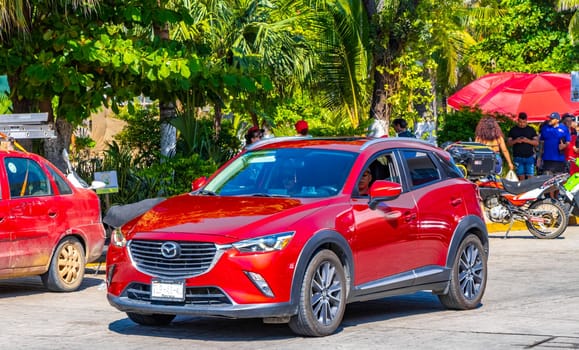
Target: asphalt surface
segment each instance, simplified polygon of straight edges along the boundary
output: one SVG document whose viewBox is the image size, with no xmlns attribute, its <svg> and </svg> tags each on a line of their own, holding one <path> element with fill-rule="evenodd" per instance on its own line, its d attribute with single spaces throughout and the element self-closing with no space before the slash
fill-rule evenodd
<svg viewBox="0 0 579 350">
<path fill-rule="evenodd" d="M 0 327 L 0 349 L 217 349 L 256 350 L 287 349 L 292 350 L 331 349 L 579 349 L 579 226 L 573 225 L 560 238 L 552 240 L 537 240 L 526 231 L 513 231 L 508 239 L 502 239 L 504 232 L 491 232 L 488 284 L 481 308 L 468 311 L 446 311 L 434 296 L 426 292 L 348 305 L 342 325 L 334 335 L 322 338 L 306 338 L 294 336 L 286 325 L 265 325 L 259 320 L 231 320 L 178 317 L 169 327 L 144 327 L 135 324 L 107 303 L 103 272 L 89 271 L 80 291 L 64 294 L 46 292 L 38 278 L 31 278 L 0 281 L 0 306 L 3 321 Z"/>
</svg>

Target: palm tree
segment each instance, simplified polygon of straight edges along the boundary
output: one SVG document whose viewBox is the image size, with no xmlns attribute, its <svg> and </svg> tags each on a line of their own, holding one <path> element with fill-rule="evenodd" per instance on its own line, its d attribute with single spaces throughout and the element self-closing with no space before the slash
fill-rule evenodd
<svg viewBox="0 0 579 350">
<path fill-rule="evenodd" d="M 463 72 L 481 73 L 480 68 L 475 66 L 458 66 L 466 49 L 475 42 L 468 30 L 469 4 L 460 0 L 434 1 L 402 0 L 387 0 L 383 1 L 363 0 L 364 6 L 369 19 L 375 29 L 371 41 L 375 45 L 371 48 L 372 58 L 372 66 L 371 70 L 374 80 L 374 85 L 369 117 L 381 120 L 388 126 L 392 108 L 389 101 L 390 96 L 400 85 L 400 77 L 396 73 L 400 68 L 400 59 L 412 52 L 414 56 L 422 56 L 414 61 L 414 64 L 428 66 L 424 73 L 424 78 L 431 81 L 431 94 L 436 97 L 438 87 L 444 92 L 450 87 L 455 86 Z M 434 98 L 432 104 L 432 112 L 436 114 L 438 98 Z M 426 65 L 430 60 L 437 64 Z"/>
<path fill-rule="evenodd" d="M 225 75 L 232 74 L 241 74 L 236 78 L 230 75 L 229 79 L 242 79 L 236 89 L 235 84 L 210 88 L 203 91 L 192 91 L 193 99 L 199 108 L 208 103 L 214 106 L 215 131 L 219 131 L 222 109 L 227 108 L 250 114 L 251 124 L 258 125 L 264 117 L 263 110 L 274 105 L 273 101 L 283 99 L 305 82 L 312 69 L 313 62 L 312 49 L 300 31 L 312 16 L 312 11 L 302 1 L 288 0 L 223 0 L 203 2 L 191 1 L 184 4 L 193 23 L 185 25 L 181 24 L 172 29 L 173 38 L 192 42 L 201 50 L 209 52 L 212 68 L 223 71 Z M 255 79 L 260 75 L 266 75 L 272 84 L 272 90 L 249 91 L 242 81 L 247 77 Z M 235 97 L 228 101 L 229 96 Z"/>
<path fill-rule="evenodd" d="M 312 84 L 324 106 L 334 111 L 334 118 L 343 122 L 348 121 L 353 128 L 357 128 L 367 113 L 370 94 L 370 82 L 369 71 L 370 67 L 369 22 L 364 8 L 360 2 L 355 0 L 327 0 L 323 2 L 312 1 L 317 10 L 315 39 L 318 53 L 316 67 L 311 76 Z"/>
<path fill-rule="evenodd" d="M 569 32 L 572 42 L 575 43 L 579 40 L 579 16 L 576 10 L 579 9 L 579 0 L 558 0 L 558 8 L 560 11 L 571 10 L 575 11 L 573 16 L 570 21 L 569 26 Z"/>
</svg>

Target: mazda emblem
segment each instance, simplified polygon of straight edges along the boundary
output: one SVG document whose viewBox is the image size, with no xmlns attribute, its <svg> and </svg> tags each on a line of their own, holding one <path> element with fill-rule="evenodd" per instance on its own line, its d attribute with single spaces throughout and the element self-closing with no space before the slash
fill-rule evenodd
<svg viewBox="0 0 579 350">
<path fill-rule="evenodd" d="M 161 249 L 161 253 L 164 258 L 166 258 L 171 259 L 179 256 L 180 254 L 180 246 L 179 244 L 175 242 L 170 241 L 162 244 Z"/>
</svg>

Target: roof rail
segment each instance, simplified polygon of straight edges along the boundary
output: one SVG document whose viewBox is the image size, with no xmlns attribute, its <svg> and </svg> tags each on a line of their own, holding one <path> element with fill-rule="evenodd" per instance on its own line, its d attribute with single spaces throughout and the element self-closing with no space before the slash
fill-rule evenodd
<svg viewBox="0 0 579 350">
<path fill-rule="evenodd" d="M 433 144 L 425 140 L 420 139 L 416 138 L 404 137 L 380 137 L 382 138 L 378 138 L 372 139 L 362 145 L 360 149 L 363 150 L 371 146 L 379 143 L 388 142 L 398 142 L 402 141 L 417 142 L 423 144 L 430 145 L 428 146 L 433 146 Z"/>
<path fill-rule="evenodd" d="M 299 136 L 282 136 L 280 137 L 274 137 L 260 140 L 247 146 L 247 149 L 250 150 L 256 147 L 270 144 L 274 144 L 280 142 L 295 140 L 317 140 L 340 141 L 351 141 L 368 139 L 367 137 L 353 136 L 324 137 Z"/>
</svg>

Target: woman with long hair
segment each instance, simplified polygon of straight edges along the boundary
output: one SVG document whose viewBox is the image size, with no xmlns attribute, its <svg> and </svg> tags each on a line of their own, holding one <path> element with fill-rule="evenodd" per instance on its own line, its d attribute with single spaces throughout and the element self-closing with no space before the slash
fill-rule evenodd
<svg viewBox="0 0 579 350">
<path fill-rule="evenodd" d="M 514 170 L 514 164 L 512 163 L 510 155 L 505 142 L 503 133 L 498 123 L 494 117 L 490 116 L 484 116 L 478 123 L 475 130 L 475 142 L 483 144 L 490 148 L 495 154 L 497 161 L 495 165 L 495 171 L 499 176 L 502 172 L 503 161 L 501 155 L 501 151 L 504 156 L 508 164 L 510 170 Z"/>
</svg>

